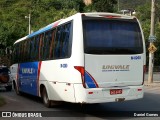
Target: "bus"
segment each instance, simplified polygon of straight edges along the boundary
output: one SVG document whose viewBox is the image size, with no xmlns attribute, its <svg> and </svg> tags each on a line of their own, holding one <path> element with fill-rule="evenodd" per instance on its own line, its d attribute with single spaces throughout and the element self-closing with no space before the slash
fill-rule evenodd
<svg viewBox="0 0 160 120">
<path fill-rule="evenodd" d="M 17 94 L 21 93 L 25 93 L 40 97 L 42 98 L 45 106 L 49 107 L 60 102 L 66 101 L 64 102 L 87 104 L 98 103 L 115 102 L 131 100 L 143 98 L 144 92 L 143 83 L 144 85 L 144 76 L 146 61 L 146 54 L 144 36 L 139 22 L 136 17 L 112 13 L 95 13 L 77 13 L 74 15 L 64 19 L 62 19 L 50 24 L 45 27 L 18 40 L 14 43 L 13 56 L 13 63 L 10 68 L 11 73 L 13 80 L 13 85 Z"/>
</svg>

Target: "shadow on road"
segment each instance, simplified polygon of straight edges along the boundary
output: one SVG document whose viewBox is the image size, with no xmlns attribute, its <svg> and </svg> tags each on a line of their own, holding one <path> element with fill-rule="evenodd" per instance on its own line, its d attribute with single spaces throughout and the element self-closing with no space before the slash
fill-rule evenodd
<svg viewBox="0 0 160 120">
<path fill-rule="evenodd" d="M 37 109 L 39 110 L 37 112 L 41 111 L 43 116 L 52 117 L 95 117 L 104 119 L 108 119 L 114 117 L 115 120 L 117 116 L 118 118 L 116 119 L 129 119 L 134 116 L 135 111 L 136 113 L 160 111 L 160 93 L 159 95 L 152 93 L 145 93 L 143 99 L 135 100 L 131 101 L 119 102 L 106 103 L 100 104 L 78 104 L 63 102 L 64 103 L 60 105 L 55 107 L 55 106 L 51 108 L 46 108 L 42 110 L 43 109 Z M 23 93 L 19 98 L 24 98 L 28 100 L 29 101 L 31 101 L 32 105 L 39 103 L 41 107 L 42 106 L 43 106 L 42 100 L 38 97 L 37 97 Z M 7 94 L 10 92 L 6 92 L 5 90 L 0 90 L 0 92 L 2 92 Z M 17 97 L 16 96 L 12 94 L 17 94 L 16 93 L 12 91 L 11 94 L 13 95 L 13 97 Z M 33 106 L 32 109 L 29 111 L 35 111 Z M 20 105 L 24 105 L 24 102 L 23 104 Z M 30 106 L 31 106 L 31 105 L 27 105 Z M 22 111 L 23 113 L 23 108 Z"/>
</svg>

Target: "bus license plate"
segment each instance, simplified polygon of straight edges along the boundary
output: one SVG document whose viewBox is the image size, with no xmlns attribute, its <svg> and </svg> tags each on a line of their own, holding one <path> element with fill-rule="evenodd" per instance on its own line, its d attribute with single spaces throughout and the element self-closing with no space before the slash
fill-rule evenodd
<svg viewBox="0 0 160 120">
<path fill-rule="evenodd" d="M 111 89 L 110 91 L 110 95 L 121 94 L 122 94 L 122 89 Z"/>
</svg>

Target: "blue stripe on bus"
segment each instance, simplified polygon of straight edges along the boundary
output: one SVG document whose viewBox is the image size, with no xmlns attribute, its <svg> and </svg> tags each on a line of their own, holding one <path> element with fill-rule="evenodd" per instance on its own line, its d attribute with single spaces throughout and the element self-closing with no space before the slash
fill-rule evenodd
<svg viewBox="0 0 160 120">
<path fill-rule="evenodd" d="M 38 88 L 37 82 L 39 81 L 37 81 L 38 75 L 38 70 L 39 62 L 32 62 L 28 63 L 20 63 L 19 68 L 19 89 L 22 93 L 23 92 L 37 96 L 38 96 L 37 92 Z"/>
<path fill-rule="evenodd" d="M 27 36 L 29 38 L 33 37 L 34 36 L 49 30 L 53 27 L 52 23 L 51 25 L 45 27 L 35 32 L 34 32 Z"/>
<path fill-rule="evenodd" d="M 39 30 L 35 32 L 34 32 L 27 36 L 29 38 L 30 38 L 36 35 L 40 34 L 53 28 L 57 26 L 58 26 L 58 25 L 61 20 L 57 20 L 59 21 L 54 22 Z"/>
<path fill-rule="evenodd" d="M 85 71 L 85 82 L 89 88 L 96 88 L 97 87 L 94 81 L 91 76 L 90 76 L 88 72 Z"/>
<path fill-rule="evenodd" d="M 27 37 L 30 38 L 36 35 L 40 34 L 53 28 L 57 26 L 61 20 L 57 20 L 59 21 L 54 22 L 39 30 L 28 35 Z"/>
</svg>

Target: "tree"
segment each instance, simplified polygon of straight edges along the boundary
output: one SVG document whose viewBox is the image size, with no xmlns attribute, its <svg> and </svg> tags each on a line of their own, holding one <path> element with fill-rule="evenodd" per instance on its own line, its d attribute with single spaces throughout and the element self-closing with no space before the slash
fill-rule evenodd
<svg viewBox="0 0 160 120">
<path fill-rule="evenodd" d="M 114 12 L 115 11 L 114 7 L 117 3 L 117 0 L 92 0 L 92 9 L 93 9 L 98 12 Z"/>
<path fill-rule="evenodd" d="M 151 13 L 151 2 L 148 2 L 136 8 L 136 13 L 138 14 L 136 14 L 139 19 L 141 23 L 144 34 L 146 45 L 147 60 L 147 64 L 148 66 L 149 55 L 148 46 L 149 48 L 149 43 L 148 39 L 150 34 L 150 27 L 151 19 L 150 21 Z M 158 48 L 156 52 L 155 53 L 154 65 L 157 66 L 159 65 L 160 57 L 160 46 L 159 48 L 160 40 L 160 24 L 159 20 L 160 16 L 159 12 L 160 12 L 158 8 L 160 8 L 160 7 L 157 3 L 156 13 L 156 17 L 155 21 L 156 19 L 155 31 L 155 35 L 157 39 L 156 43 L 155 41 L 155 46 Z"/>
</svg>

